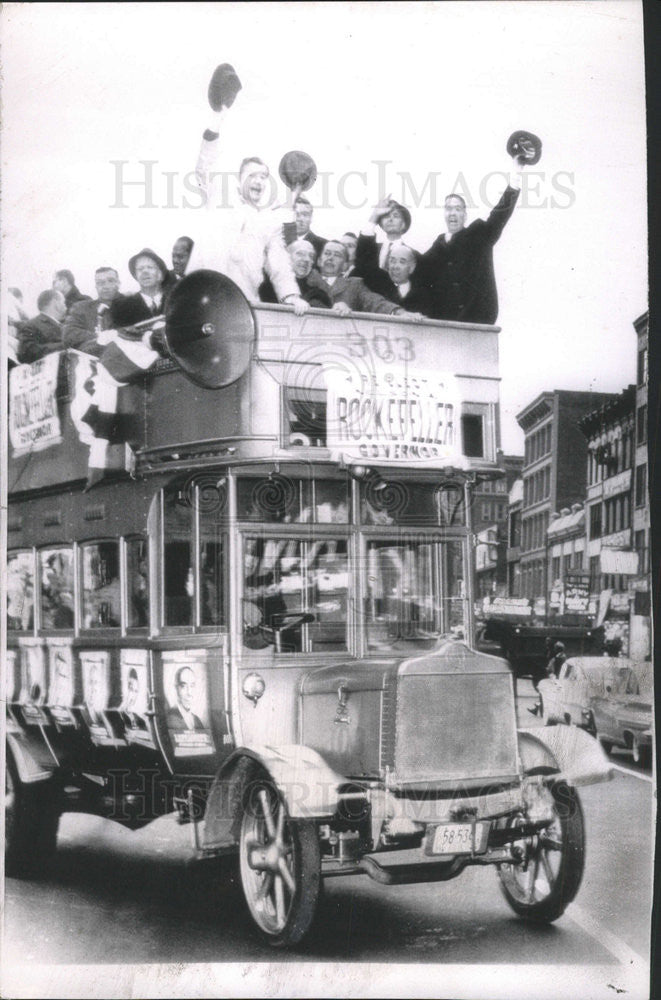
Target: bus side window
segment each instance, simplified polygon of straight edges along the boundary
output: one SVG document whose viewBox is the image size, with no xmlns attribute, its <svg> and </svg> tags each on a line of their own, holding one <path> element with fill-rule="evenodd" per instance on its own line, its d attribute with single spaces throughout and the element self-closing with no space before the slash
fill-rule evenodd
<svg viewBox="0 0 661 1000">
<path fill-rule="evenodd" d="M 7 630 L 22 631 L 32 631 L 34 619 L 34 559 L 32 550 L 26 550 L 8 553 L 7 564 Z"/>
<path fill-rule="evenodd" d="M 163 496 L 163 568 L 164 590 L 164 626 L 193 626 L 193 567 L 192 555 L 193 515 L 194 509 L 193 504 L 179 494 L 173 492 Z"/>
<path fill-rule="evenodd" d="M 39 550 L 40 597 L 41 627 L 45 629 L 74 629 L 74 587 L 73 552 L 71 548 L 51 548 Z"/>
<path fill-rule="evenodd" d="M 119 627 L 120 623 L 119 545 L 117 541 L 102 541 L 81 546 L 83 574 L 82 599 L 83 609 L 82 628 L 89 629 Z"/>
<path fill-rule="evenodd" d="M 132 538 L 126 540 L 127 589 L 128 598 L 127 615 L 127 627 L 132 628 L 146 627 L 149 623 L 149 589 L 148 552 L 146 540 L 142 538 Z"/>
</svg>

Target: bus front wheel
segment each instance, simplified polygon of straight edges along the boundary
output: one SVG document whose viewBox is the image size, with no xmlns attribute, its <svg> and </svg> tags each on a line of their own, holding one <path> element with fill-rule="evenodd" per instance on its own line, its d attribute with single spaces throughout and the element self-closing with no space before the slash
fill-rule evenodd
<svg viewBox="0 0 661 1000">
<path fill-rule="evenodd" d="M 249 913 L 264 940 L 274 947 L 287 947 L 299 943 L 310 928 L 316 911 L 320 891 L 321 869 L 319 838 L 315 824 L 308 821 L 293 821 L 287 814 L 286 806 L 281 795 L 267 776 L 260 776 L 249 783 L 243 809 L 239 847 L 241 882 Z"/>
</svg>

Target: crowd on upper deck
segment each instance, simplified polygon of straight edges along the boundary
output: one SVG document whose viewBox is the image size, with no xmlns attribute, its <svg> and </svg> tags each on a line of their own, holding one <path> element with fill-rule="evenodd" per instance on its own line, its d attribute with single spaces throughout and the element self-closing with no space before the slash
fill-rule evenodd
<svg viewBox="0 0 661 1000">
<path fill-rule="evenodd" d="M 299 316 L 310 308 L 328 309 L 343 316 L 355 312 L 397 315 L 419 321 L 426 318 L 472 323 L 494 323 L 499 313 L 492 250 L 512 214 L 519 194 L 521 163 L 515 156 L 505 191 L 486 219 L 478 219 L 467 225 L 467 207 L 461 194 L 448 194 L 444 206 L 447 229 L 422 253 L 405 241 L 413 219 L 408 208 L 389 197 L 381 199 L 356 233 L 350 231 L 324 238 L 312 231 L 313 207 L 300 186 L 292 188 L 292 209 L 263 205 L 270 171 L 259 157 L 248 157 L 242 161 L 239 172 L 239 205 L 231 213 L 208 213 L 199 235 L 177 237 L 171 252 L 171 267 L 148 246 L 131 257 L 127 266 L 139 289 L 127 295 L 121 291 L 118 270 L 104 263 L 94 273 L 95 296 L 81 294 L 70 269 L 56 270 L 51 285 L 38 295 L 35 316 L 28 315 L 19 288 L 8 289 L 9 364 L 32 362 L 53 351 L 71 347 L 98 357 L 117 331 L 165 313 L 169 293 L 186 274 L 201 267 L 211 267 L 231 277 L 250 301 L 291 304 Z M 209 169 L 217 153 L 224 107 L 203 137 L 197 173 L 199 185 L 208 194 Z"/>
</svg>

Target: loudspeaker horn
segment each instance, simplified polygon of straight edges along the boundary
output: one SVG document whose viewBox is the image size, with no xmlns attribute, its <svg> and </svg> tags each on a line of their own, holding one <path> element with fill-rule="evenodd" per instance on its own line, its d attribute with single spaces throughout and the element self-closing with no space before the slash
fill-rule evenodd
<svg viewBox="0 0 661 1000">
<path fill-rule="evenodd" d="M 250 305 L 238 286 L 226 276 L 217 271 L 202 269 L 185 276 L 175 286 L 169 296 L 166 308 L 165 340 L 168 351 L 188 377 L 197 384 L 207 389 L 218 389 L 229 385 L 241 377 L 249 365 L 255 337 L 255 321 Z"/>
</svg>

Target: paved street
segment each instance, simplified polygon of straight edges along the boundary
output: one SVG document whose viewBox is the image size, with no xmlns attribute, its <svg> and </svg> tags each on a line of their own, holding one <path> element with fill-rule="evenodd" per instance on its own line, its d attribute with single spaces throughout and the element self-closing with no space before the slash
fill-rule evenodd
<svg viewBox="0 0 661 1000">
<path fill-rule="evenodd" d="M 649 947 L 653 790 L 650 774 L 635 767 L 626 755 L 614 755 L 615 780 L 581 790 L 587 825 L 587 855 L 584 879 L 577 900 L 554 926 L 533 927 L 516 918 L 502 897 L 494 869 L 469 868 L 454 882 L 385 888 L 362 876 L 327 881 L 316 925 L 297 961 L 401 963 L 542 966 L 567 965 L 588 967 L 643 968 Z M 291 961 L 291 955 L 265 952 L 251 931 L 232 864 L 190 864 L 190 831 L 168 816 L 135 834 L 95 817 L 68 815 L 62 819 L 56 869 L 48 882 L 7 881 L 4 961 L 10 964 L 183 963 Z M 526 680 L 520 684 L 519 709 L 522 725 L 540 724 L 524 710 L 535 702 L 531 685 Z"/>
</svg>

